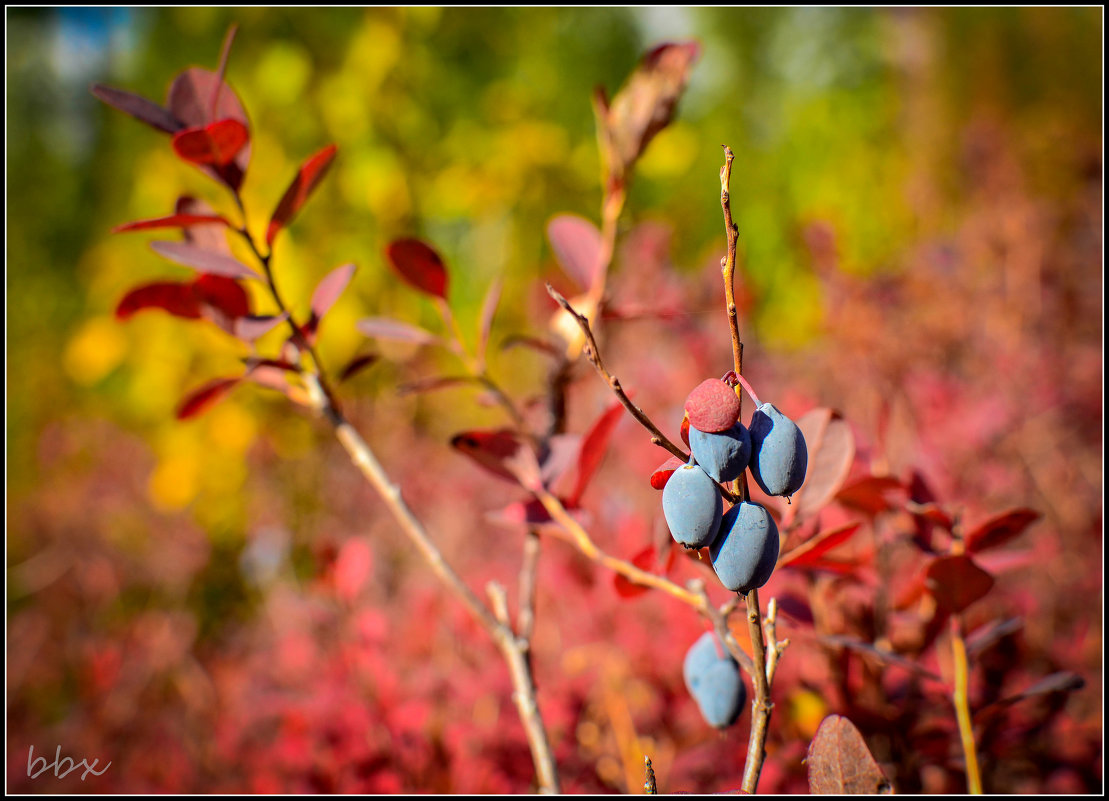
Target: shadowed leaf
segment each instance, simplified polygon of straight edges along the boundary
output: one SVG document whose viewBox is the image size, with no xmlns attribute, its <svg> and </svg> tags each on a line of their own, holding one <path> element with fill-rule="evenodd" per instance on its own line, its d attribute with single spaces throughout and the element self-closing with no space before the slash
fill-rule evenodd
<svg viewBox="0 0 1109 801">
<path fill-rule="evenodd" d="M 337 152 L 337 146 L 332 144 L 317 152 L 303 163 L 294 179 L 285 192 L 273 214 L 266 233 L 266 244 L 271 246 L 277 234 L 287 225 L 308 199 L 311 193 L 322 179 L 330 166 Z"/>
<path fill-rule="evenodd" d="M 233 329 L 234 335 L 245 341 L 252 341 L 264 335 L 286 320 L 288 316 L 287 311 L 273 316 L 246 316 L 238 319 L 234 322 Z"/>
<path fill-rule="evenodd" d="M 1060 671 L 1048 675 L 1019 692 L 1001 699 L 975 712 L 974 717 L 976 721 L 1005 707 L 1037 696 L 1063 692 L 1071 692 L 1084 688 L 1087 683 L 1083 677 L 1071 671 Z"/>
<path fill-rule="evenodd" d="M 556 257 L 563 270 L 576 284 L 580 290 L 587 291 L 592 287 L 598 276 L 602 244 L 601 233 L 593 223 L 577 215 L 563 214 L 552 218 L 547 227 L 547 235 Z"/>
<path fill-rule="evenodd" d="M 970 557 L 964 554 L 937 557 L 928 566 L 925 576 L 925 586 L 933 595 L 939 605 L 949 612 L 958 613 L 987 594 L 994 584 L 993 577 L 976 564 Z"/>
<path fill-rule="evenodd" d="M 816 638 L 818 642 L 832 646 L 850 649 L 870 656 L 886 664 L 899 666 L 911 672 L 938 682 L 942 682 L 943 678 L 916 662 L 871 644 L 840 635 L 821 635 Z"/>
<path fill-rule="evenodd" d="M 260 275 L 248 266 L 231 257 L 187 243 L 156 241 L 151 243 L 151 248 L 164 257 L 179 264 L 204 272 L 236 278 L 250 278 L 261 279 Z"/>
<path fill-rule="evenodd" d="M 172 134 L 185 127 L 185 124 L 164 107 L 139 95 L 99 84 L 94 84 L 89 88 L 94 96 L 111 106 L 160 131 Z"/>
<path fill-rule="evenodd" d="M 188 243 L 203 249 L 231 256 L 231 249 L 228 243 L 227 236 L 228 227 L 221 224 L 205 224 L 201 223 L 187 227 L 183 229 L 184 240 Z M 204 201 L 188 196 L 181 196 L 176 200 L 175 208 L 176 214 L 201 215 L 215 215 L 214 209 Z"/>
<path fill-rule="evenodd" d="M 184 160 L 199 165 L 212 165 L 223 167 L 230 163 L 249 141 L 249 132 L 245 125 L 235 119 L 226 119 L 214 122 L 204 126 L 185 129 L 174 134 L 172 144 L 175 153 Z"/>
<path fill-rule="evenodd" d="M 1007 511 L 986 521 L 965 536 L 965 547 L 968 552 L 975 553 L 1000 546 L 1019 536 L 1027 527 L 1040 518 L 1040 513 L 1032 509 L 1023 508 Z"/>
<path fill-rule="evenodd" d="M 179 407 L 176 414 L 177 420 L 184 420 L 201 414 L 220 400 L 240 381 L 240 377 L 233 377 L 214 380 L 188 395 Z"/>
<path fill-rule="evenodd" d="M 394 240 L 386 248 L 387 261 L 400 278 L 414 288 L 424 293 L 446 299 L 448 287 L 448 274 L 443 260 L 435 250 L 421 240 L 411 238 Z"/>
<path fill-rule="evenodd" d="M 824 719 L 809 747 L 806 759 L 810 792 L 814 794 L 848 795 L 853 794 L 887 794 L 892 792 L 892 787 L 869 750 L 861 734 L 851 721 L 839 715 L 830 715 Z"/>
<path fill-rule="evenodd" d="M 527 447 L 516 433 L 507 429 L 490 431 L 475 430 L 459 433 L 451 439 L 451 446 L 467 456 L 491 473 L 514 483 L 518 483 L 517 476 L 509 462 L 519 449 Z"/>
<path fill-rule="evenodd" d="M 613 584 L 617 593 L 621 598 L 628 599 L 636 597 L 648 592 L 649 588 L 635 583 L 620 574 L 615 574 L 613 578 Z M 656 562 L 656 547 L 649 546 L 636 554 L 631 560 L 632 565 L 649 572 Z"/>
<path fill-rule="evenodd" d="M 835 496 L 835 500 L 847 507 L 861 511 L 871 516 L 896 508 L 898 503 L 890 500 L 887 496 L 896 491 L 905 492 L 904 485 L 897 478 L 889 476 L 866 476 L 842 487 Z"/>
</svg>

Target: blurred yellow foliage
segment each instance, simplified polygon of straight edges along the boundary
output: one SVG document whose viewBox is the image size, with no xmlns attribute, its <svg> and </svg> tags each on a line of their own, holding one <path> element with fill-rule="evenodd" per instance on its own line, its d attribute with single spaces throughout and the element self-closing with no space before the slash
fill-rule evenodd
<svg viewBox="0 0 1109 801">
<path fill-rule="evenodd" d="M 97 383 L 120 364 L 126 353 L 126 338 L 117 321 L 113 317 L 101 316 L 91 318 L 81 325 L 69 341 L 63 355 L 63 364 L 67 374 L 72 380 L 83 386 L 90 386 Z"/>
</svg>

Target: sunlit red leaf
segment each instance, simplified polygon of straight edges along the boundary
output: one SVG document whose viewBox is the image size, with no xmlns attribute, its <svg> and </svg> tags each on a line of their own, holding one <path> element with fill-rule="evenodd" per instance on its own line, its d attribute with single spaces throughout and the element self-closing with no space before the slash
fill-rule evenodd
<svg viewBox="0 0 1109 801">
<path fill-rule="evenodd" d="M 161 309 L 174 316 L 190 319 L 200 318 L 201 314 L 200 304 L 193 292 L 191 284 L 176 282 L 156 282 L 131 289 L 119 302 L 115 311 L 116 317 L 121 320 L 126 319 L 138 311 L 145 309 Z"/>
<path fill-rule="evenodd" d="M 621 598 L 628 599 L 639 596 L 647 592 L 649 588 L 632 582 L 621 574 L 617 573 L 613 578 L 614 589 Z M 633 565 L 645 571 L 650 571 L 656 560 L 656 550 L 654 546 L 649 546 L 637 554 L 630 560 Z"/>
<path fill-rule="evenodd" d="M 309 325 L 313 331 L 317 328 L 319 323 L 340 296 L 349 283 L 356 269 L 356 264 L 348 263 L 334 269 L 318 283 L 312 295 L 310 307 L 312 321 Z"/>
<path fill-rule="evenodd" d="M 965 547 L 968 552 L 975 553 L 1000 546 L 1019 536 L 1029 526 L 1041 517 L 1040 513 L 1027 507 L 1009 511 L 991 518 L 978 526 L 965 536 Z"/>
<path fill-rule="evenodd" d="M 213 380 L 187 396 L 178 408 L 176 415 L 178 420 L 184 420 L 201 414 L 223 398 L 241 380 L 240 376 Z"/>
<path fill-rule="evenodd" d="M 452 447 L 464 454 L 491 473 L 514 483 L 518 483 L 517 477 L 509 462 L 519 449 L 527 447 L 516 433 L 507 429 L 490 431 L 475 430 L 463 432 L 453 437 L 451 441 Z"/>
<path fill-rule="evenodd" d="M 958 613 L 986 595 L 995 583 L 994 578 L 980 567 L 966 554 L 958 554 L 936 558 L 929 565 L 926 571 L 925 585 L 935 598 L 939 605 L 949 612 Z"/>
<path fill-rule="evenodd" d="M 887 496 L 896 491 L 904 491 L 904 486 L 897 478 L 889 476 L 866 476 L 842 487 L 835 496 L 835 500 L 847 507 L 856 509 L 872 516 L 895 508 L 899 505 Z"/>
<path fill-rule="evenodd" d="M 249 122 L 242 104 L 234 91 L 216 72 L 198 67 L 193 67 L 183 71 L 176 76 L 168 91 L 166 105 L 170 112 L 186 127 L 201 127 L 216 121 L 226 119 L 236 120 L 249 129 Z M 238 190 L 242 183 L 249 161 L 251 147 L 249 141 L 226 165 L 201 165 L 202 169 L 231 188 Z"/>
<path fill-rule="evenodd" d="M 887 794 L 892 792 L 892 786 L 875 760 L 858 729 L 847 718 L 837 715 L 829 715 L 821 724 L 809 747 L 805 763 L 807 767 L 810 792 L 815 795 Z"/>
<path fill-rule="evenodd" d="M 575 505 L 580 502 L 582 496 L 605 454 L 613 431 L 623 417 L 624 407 L 620 402 L 614 402 L 596 421 L 584 437 L 578 458 L 578 469 L 576 485 L 570 497 Z"/>
<path fill-rule="evenodd" d="M 311 193 L 322 179 L 330 166 L 337 152 L 337 148 L 333 143 L 317 152 L 303 163 L 294 179 L 281 199 L 271 218 L 266 235 L 266 243 L 271 245 L 277 234 L 287 225 L 308 199 Z"/>
<path fill-rule="evenodd" d="M 555 255 L 564 271 L 576 284 L 579 289 L 585 291 L 592 287 L 598 276 L 602 246 L 602 238 L 600 232 L 593 223 L 577 215 L 563 214 L 552 218 L 547 227 L 547 235 Z"/>
<path fill-rule="evenodd" d="M 251 268 L 234 258 L 183 242 L 168 242 L 156 241 L 151 243 L 151 248 L 168 259 L 184 266 L 190 267 L 201 272 L 227 276 L 233 278 L 250 278 L 261 279 L 260 275 Z"/>
<path fill-rule="evenodd" d="M 184 160 L 194 164 L 224 167 L 232 161 L 249 141 L 249 132 L 245 125 L 235 119 L 224 119 L 202 126 L 184 129 L 173 135 L 172 145 L 177 155 Z"/>
<path fill-rule="evenodd" d="M 408 342 L 419 344 L 444 344 L 441 338 L 423 328 L 389 318 L 372 317 L 362 319 L 356 323 L 356 327 L 360 332 L 369 337 Z"/>
<path fill-rule="evenodd" d="M 654 470 L 650 478 L 650 482 L 652 487 L 657 490 L 663 490 L 672 473 L 687 463 L 677 457 L 672 456 Z"/>
<path fill-rule="evenodd" d="M 94 83 L 90 88 L 91 93 L 102 101 L 152 127 L 160 131 L 171 134 L 187 126 L 183 122 L 175 117 L 169 110 L 139 95 Z"/>
<path fill-rule="evenodd" d="M 214 214 L 176 214 L 163 217 L 136 221 L 120 225 L 112 229 L 112 233 L 117 233 L 162 228 L 186 228 L 198 225 L 216 224 L 227 226 L 231 223 L 224 217 Z"/>
<path fill-rule="evenodd" d="M 437 252 L 427 244 L 418 239 L 408 238 L 393 241 L 386 248 L 387 261 L 402 280 L 418 290 L 431 295 L 446 299 L 448 287 L 448 275 L 445 264 Z"/>
<path fill-rule="evenodd" d="M 788 566 L 800 567 L 814 564 L 821 560 L 824 554 L 850 539 L 861 528 L 861 523 L 855 522 L 820 534 L 782 556 L 779 560 L 779 566 Z"/>
</svg>

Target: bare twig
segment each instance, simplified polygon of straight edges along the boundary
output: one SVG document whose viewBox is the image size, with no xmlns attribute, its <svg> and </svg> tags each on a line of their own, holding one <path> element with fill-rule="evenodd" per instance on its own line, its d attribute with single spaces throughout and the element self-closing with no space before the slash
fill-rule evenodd
<svg viewBox="0 0 1109 801">
<path fill-rule="evenodd" d="M 523 557 L 519 580 L 519 607 L 517 619 L 517 627 L 519 636 L 526 641 L 530 642 L 534 628 L 535 612 L 536 577 L 540 547 L 540 541 L 538 533 L 535 528 L 529 528 L 524 540 Z"/>
</svg>

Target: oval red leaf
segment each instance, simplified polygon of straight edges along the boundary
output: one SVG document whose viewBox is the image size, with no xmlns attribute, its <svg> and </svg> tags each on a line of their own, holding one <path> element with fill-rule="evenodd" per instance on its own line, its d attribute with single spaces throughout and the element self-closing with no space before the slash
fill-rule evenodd
<svg viewBox="0 0 1109 801">
<path fill-rule="evenodd" d="M 190 319 L 201 318 L 201 307 L 193 292 L 191 283 L 157 282 L 134 288 L 121 299 L 115 310 L 116 317 L 121 320 L 126 319 L 138 311 L 145 309 L 161 309 L 174 316 Z"/>
<path fill-rule="evenodd" d="M 387 261 L 402 280 L 418 290 L 446 300 L 448 287 L 448 274 L 443 260 L 435 250 L 421 240 L 409 238 L 396 240 L 389 244 L 386 249 Z"/>
<path fill-rule="evenodd" d="M 872 516 L 899 507 L 899 503 L 890 499 L 888 495 L 896 491 L 904 492 L 905 488 L 901 481 L 894 477 L 886 476 L 867 476 L 842 487 L 835 496 L 835 500 L 847 507 L 861 511 Z"/>
<path fill-rule="evenodd" d="M 233 279 L 223 275 L 203 274 L 192 282 L 192 290 L 199 303 L 213 307 L 232 320 L 250 315 L 250 305 L 248 296 L 244 288 Z"/>
<path fill-rule="evenodd" d="M 94 83 L 90 88 L 91 93 L 102 101 L 146 124 L 160 131 L 172 134 L 187 126 L 167 109 L 143 97 L 136 94 Z"/>
<path fill-rule="evenodd" d="M 176 214 L 163 217 L 136 221 L 119 225 L 112 229 L 112 233 L 117 233 L 170 227 L 185 228 L 198 225 L 215 224 L 229 226 L 230 222 L 224 217 L 214 214 Z"/>
<path fill-rule="evenodd" d="M 827 408 L 816 408 L 801 416 L 796 422 L 804 437 L 808 450 L 808 470 L 804 483 L 793 499 L 793 504 L 790 508 L 798 519 L 816 512 L 829 503 L 843 485 L 850 471 L 855 456 L 855 440 L 850 427 L 837 411 Z"/>
<path fill-rule="evenodd" d="M 245 125 L 235 119 L 223 119 L 205 126 L 185 129 L 175 134 L 172 141 L 173 148 L 179 157 L 188 162 L 200 165 L 212 165 L 223 167 L 232 161 L 249 141 L 249 132 Z"/>
<path fill-rule="evenodd" d="M 994 578 L 965 554 L 937 557 L 928 566 L 925 576 L 925 585 L 935 598 L 938 604 L 947 611 L 953 613 L 959 612 L 986 595 L 994 584 Z"/>
<path fill-rule="evenodd" d="M 811 794 L 838 795 L 869 794 L 888 794 L 892 792 L 892 786 L 875 760 L 858 729 L 847 718 L 837 715 L 829 715 L 821 724 L 809 747 L 805 762 L 807 766 L 809 786 Z"/>
<path fill-rule="evenodd" d="M 968 552 L 975 553 L 1000 546 L 1019 536 L 1029 526 L 1041 517 L 1040 513 L 1027 507 L 1009 511 L 988 520 L 975 528 L 965 537 L 965 547 Z"/>
<path fill-rule="evenodd" d="M 676 457 L 672 456 L 653 472 L 650 478 L 650 482 L 652 487 L 657 490 L 662 490 L 670 477 L 674 471 L 683 466 L 686 462 Z"/>
<path fill-rule="evenodd" d="M 593 425 L 584 437 L 578 456 L 578 469 L 575 487 L 570 497 L 572 506 L 578 504 L 591 479 L 604 457 L 613 431 L 623 416 L 624 406 L 618 401 L 612 404 Z"/>
<path fill-rule="evenodd" d="M 648 587 L 634 583 L 618 572 L 613 578 L 613 584 L 617 593 L 621 598 L 628 599 L 642 595 L 649 591 Z M 630 559 L 631 563 L 642 570 L 649 571 L 656 561 L 656 550 L 654 546 L 649 546 Z"/>
<path fill-rule="evenodd" d="M 187 396 L 179 407 L 176 414 L 177 419 L 184 420 L 201 414 L 223 398 L 241 379 L 237 377 L 215 379 Z"/>
<path fill-rule="evenodd" d="M 797 567 L 814 564 L 819 561 L 824 554 L 851 538 L 861 528 L 861 523 L 856 522 L 831 530 L 821 533 L 779 558 L 779 566 L 791 565 Z"/>
<path fill-rule="evenodd" d="M 389 318 L 372 317 L 362 319 L 356 323 L 356 328 L 367 337 L 422 344 L 444 344 L 441 338 L 423 328 Z"/>
<path fill-rule="evenodd" d="M 161 255 L 174 262 L 203 272 L 237 278 L 262 278 L 259 274 L 246 265 L 231 257 L 202 248 L 188 243 L 155 241 L 151 243 L 151 248 Z"/>
<path fill-rule="evenodd" d="M 577 215 L 563 214 L 552 218 L 547 227 L 547 235 L 556 257 L 563 270 L 577 285 L 580 290 L 587 291 L 592 287 L 598 277 L 602 245 L 601 233 L 593 223 Z"/>
<path fill-rule="evenodd" d="M 451 439 L 451 446 L 475 461 L 479 465 L 491 473 L 514 483 L 518 483 L 516 470 L 512 460 L 520 448 L 526 447 L 516 433 L 507 429 L 490 431 L 473 430 L 460 433 Z"/>
<path fill-rule="evenodd" d="M 276 236 L 289 222 L 305 203 L 312 192 L 325 175 L 337 152 L 337 146 L 332 143 L 313 155 L 303 163 L 294 179 L 285 192 L 273 214 L 266 233 L 266 244 L 271 246 Z"/>
<path fill-rule="evenodd" d="M 166 105 L 170 112 L 186 127 L 200 127 L 221 119 L 232 119 L 241 123 L 249 129 L 249 122 L 242 103 L 231 87 L 215 72 L 197 66 L 183 71 L 176 76 L 169 89 Z M 202 169 L 236 191 L 240 187 L 248 165 L 251 150 L 249 142 L 237 154 L 231 162 L 223 166 L 213 165 L 201 165 Z"/>
</svg>

